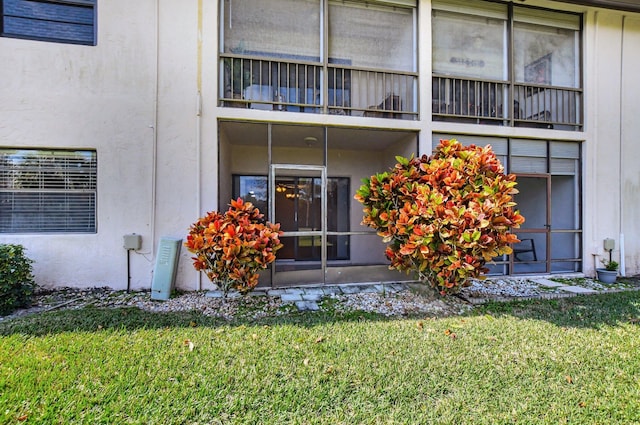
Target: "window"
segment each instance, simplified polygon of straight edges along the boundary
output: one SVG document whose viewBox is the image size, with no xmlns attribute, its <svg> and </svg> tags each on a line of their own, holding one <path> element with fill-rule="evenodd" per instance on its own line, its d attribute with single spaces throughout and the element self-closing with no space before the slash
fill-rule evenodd
<svg viewBox="0 0 640 425">
<path fill-rule="evenodd" d="M 39 150 L 15 149 L 0 148 L 0 233 L 96 233 L 97 156 L 95 151 Z"/>
<path fill-rule="evenodd" d="M 96 15 L 96 0 L 76 0 L 70 1 L 58 0 L 54 1 L 34 0 L 0 0 L 2 13 L 0 17 L 0 34 L 4 37 L 8 37 L 76 44 L 91 45 L 96 45 L 96 33 L 95 29 Z"/>
<path fill-rule="evenodd" d="M 432 107 L 434 120 L 442 120 L 473 123 L 578 130 L 582 130 L 581 47 L 580 42 L 581 16 L 577 14 L 477 0 L 455 0 L 445 1 L 435 0 L 433 4 L 432 30 L 433 34 L 433 62 Z"/>
</svg>

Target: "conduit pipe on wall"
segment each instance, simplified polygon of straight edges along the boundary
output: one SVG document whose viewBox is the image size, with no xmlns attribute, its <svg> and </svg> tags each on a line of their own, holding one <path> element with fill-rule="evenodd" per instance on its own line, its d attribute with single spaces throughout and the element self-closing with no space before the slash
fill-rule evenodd
<svg viewBox="0 0 640 425">
<path fill-rule="evenodd" d="M 153 123 L 149 126 L 152 131 L 152 153 L 151 158 L 152 162 L 151 171 L 151 192 L 150 223 L 150 228 L 151 238 L 150 236 L 151 250 L 150 248 L 152 259 L 156 251 L 155 248 L 156 232 L 155 228 L 156 224 L 156 210 L 157 188 L 157 149 L 158 139 L 157 132 L 159 96 L 159 12 L 159 0 L 154 1 L 155 9 L 155 57 L 154 90 Z M 153 267 L 149 273 L 153 274 Z"/>
<path fill-rule="evenodd" d="M 196 103 L 196 135 L 196 160 L 197 164 L 196 168 L 197 178 L 196 203 L 196 217 L 200 217 L 202 208 L 202 158 L 202 137 L 201 133 L 202 103 L 202 39 L 203 17 L 203 0 L 198 0 L 197 7 L 197 58 L 196 81 L 197 88 Z M 196 281 L 196 288 L 199 292 L 202 288 L 202 273 L 198 271 Z"/>
<path fill-rule="evenodd" d="M 585 173 L 586 176 L 590 176 L 589 186 L 596 188 L 596 192 L 598 191 L 596 172 L 597 170 L 597 145 L 596 140 L 598 136 L 598 119 L 592 119 L 591 134 L 591 143 L 587 144 L 586 148 L 591 154 L 591 173 Z M 599 250 L 600 244 L 596 242 L 596 238 L 599 237 L 597 228 L 598 218 L 598 209 L 595 205 L 597 195 L 591 197 L 590 202 L 592 214 L 591 223 L 591 229 L 593 265 L 593 276 L 595 276 L 598 265 Z M 590 103 L 593 108 L 593 112 L 592 117 L 598 117 L 598 101 L 597 97 L 598 83 L 598 72 L 596 72 L 597 62 L 592 59 L 591 64 L 593 72 L 589 73 L 592 77 L 593 81 L 591 85 L 594 89 L 591 92 L 595 98 Z M 593 46 L 596 51 L 598 48 L 598 32 L 599 24 L 598 19 L 600 14 L 595 10 L 593 20 Z"/>
<path fill-rule="evenodd" d="M 624 234 L 622 233 L 621 232 L 619 237 L 620 243 L 620 259 L 619 268 L 620 274 L 623 278 L 624 277 L 626 276 L 625 267 L 625 255 L 624 242 L 625 244 L 624 238 Z"/>
<path fill-rule="evenodd" d="M 200 92 L 198 91 L 197 95 L 196 116 L 196 157 L 197 164 L 196 168 L 197 178 L 196 203 L 197 211 L 197 217 L 199 217 L 201 213 L 201 191 L 202 187 L 201 166 L 201 127 L 202 105 L 202 97 Z M 202 273 L 198 271 L 196 281 L 196 290 L 202 290 Z"/>
<path fill-rule="evenodd" d="M 620 69 L 620 86 L 619 129 L 620 137 L 619 160 L 619 222 L 620 234 L 619 238 L 620 248 L 620 255 L 619 270 L 622 277 L 626 276 L 625 267 L 625 253 L 624 244 L 625 244 L 623 231 L 624 221 L 624 198 L 623 194 L 624 188 L 623 160 L 624 156 L 623 148 L 624 148 L 624 101 L 623 78 L 625 35 L 626 14 L 622 16 L 621 31 Z"/>
</svg>

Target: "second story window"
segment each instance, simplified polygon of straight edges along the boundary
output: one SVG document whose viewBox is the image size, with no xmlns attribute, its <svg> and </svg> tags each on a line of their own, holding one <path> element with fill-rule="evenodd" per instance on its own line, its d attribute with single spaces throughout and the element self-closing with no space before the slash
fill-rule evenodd
<svg viewBox="0 0 640 425">
<path fill-rule="evenodd" d="M 220 93 L 221 105 L 285 111 L 409 119 L 417 118 L 416 9 L 410 0 L 396 1 L 264 0 L 258 2 L 247 0 L 227 0 L 222 2 L 221 45 L 220 59 L 221 70 Z"/>
<path fill-rule="evenodd" d="M 95 22 L 96 0 L 75 0 L 71 1 L 59 0 L 0 0 L 0 7 L 2 15 L 0 17 L 0 35 L 7 37 L 75 44 L 96 45 L 96 40 Z"/>
<path fill-rule="evenodd" d="M 575 130 L 582 130 L 581 37 L 581 15 L 485 1 L 438 1 L 433 2 L 432 34 L 433 38 L 432 85 L 432 111 L 434 120 Z"/>
</svg>

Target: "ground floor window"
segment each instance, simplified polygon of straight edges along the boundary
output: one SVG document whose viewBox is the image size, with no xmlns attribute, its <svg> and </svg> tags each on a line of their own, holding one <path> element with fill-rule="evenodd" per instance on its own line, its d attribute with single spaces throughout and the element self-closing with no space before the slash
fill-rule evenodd
<svg viewBox="0 0 640 425">
<path fill-rule="evenodd" d="M 0 233 L 96 233 L 97 162 L 96 151 L 86 151 L 19 149 L 0 148 Z"/>
<path fill-rule="evenodd" d="M 465 145 L 473 144 L 483 146 L 490 144 L 508 173 L 516 173 L 519 193 L 514 197 L 519 209 L 526 220 L 522 227 L 516 231 L 521 243 L 514 245 L 514 254 L 494 259 L 494 264 L 490 265 L 491 273 L 496 275 L 550 273 L 569 273 L 582 271 L 582 265 L 581 146 L 579 142 L 481 137 L 445 134 L 437 134 L 433 136 L 434 147 L 441 139 L 456 138 Z"/>
</svg>

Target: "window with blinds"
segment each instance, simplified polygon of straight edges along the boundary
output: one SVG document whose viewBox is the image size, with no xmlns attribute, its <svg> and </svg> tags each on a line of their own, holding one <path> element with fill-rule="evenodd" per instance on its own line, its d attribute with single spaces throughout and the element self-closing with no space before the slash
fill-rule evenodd
<svg viewBox="0 0 640 425">
<path fill-rule="evenodd" d="M 0 149 L 0 233 L 96 233 L 97 156 L 95 151 L 8 149 Z"/>
<path fill-rule="evenodd" d="M 2 14 L 0 18 L 0 34 L 5 37 L 19 38 L 64 43 L 90 45 L 96 45 L 96 0 L 0 0 L 0 7 Z"/>
</svg>

